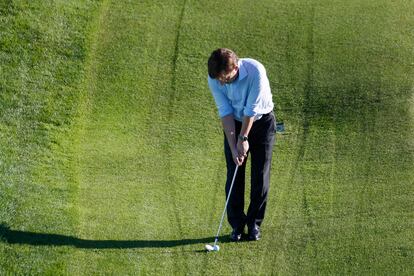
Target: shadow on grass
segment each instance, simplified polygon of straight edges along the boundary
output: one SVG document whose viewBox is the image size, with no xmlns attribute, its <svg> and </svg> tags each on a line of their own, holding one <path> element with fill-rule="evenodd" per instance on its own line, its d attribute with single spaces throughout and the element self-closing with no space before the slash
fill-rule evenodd
<svg viewBox="0 0 414 276">
<path fill-rule="evenodd" d="M 75 237 L 56 234 L 49 234 L 12 230 L 7 226 L 1 223 L 0 228 L 0 241 L 4 241 L 10 244 L 23 244 L 39 246 L 73 246 L 77 248 L 90 249 L 112 249 L 143 248 L 165 248 L 202 243 L 210 243 L 214 242 L 214 237 L 201 238 L 197 239 L 167 240 L 90 240 L 80 239 Z M 220 237 L 220 242 L 230 242 L 229 238 L 225 236 Z"/>
</svg>

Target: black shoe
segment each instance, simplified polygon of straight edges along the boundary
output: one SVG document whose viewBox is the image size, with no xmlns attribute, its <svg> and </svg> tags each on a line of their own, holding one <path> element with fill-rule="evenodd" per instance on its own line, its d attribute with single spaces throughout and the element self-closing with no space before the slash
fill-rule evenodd
<svg viewBox="0 0 414 276">
<path fill-rule="evenodd" d="M 242 235 L 243 231 L 241 231 L 238 229 L 233 229 L 232 233 L 230 235 L 230 240 L 233 242 L 237 242 L 241 240 Z"/>
<path fill-rule="evenodd" d="M 261 236 L 260 228 L 259 227 L 256 227 L 249 229 L 248 234 L 248 239 L 251 241 L 256 241 L 260 240 Z"/>
</svg>

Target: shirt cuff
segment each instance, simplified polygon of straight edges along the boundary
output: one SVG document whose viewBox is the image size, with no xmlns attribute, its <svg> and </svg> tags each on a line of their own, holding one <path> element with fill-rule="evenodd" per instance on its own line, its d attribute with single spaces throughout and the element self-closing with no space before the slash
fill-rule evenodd
<svg viewBox="0 0 414 276">
<path fill-rule="evenodd" d="M 232 110 L 231 112 L 227 112 L 219 113 L 220 118 L 227 117 L 225 116 L 232 115 L 233 114 Z"/>
<path fill-rule="evenodd" d="M 249 117 L 253 117 L 257 115 L 258 113 L 253 110 L 255 109 L 251 108 L 246 108 L 248 107 L 244 108 L 244 113 L 243 111 L 244 116 Z"/>
</svg>

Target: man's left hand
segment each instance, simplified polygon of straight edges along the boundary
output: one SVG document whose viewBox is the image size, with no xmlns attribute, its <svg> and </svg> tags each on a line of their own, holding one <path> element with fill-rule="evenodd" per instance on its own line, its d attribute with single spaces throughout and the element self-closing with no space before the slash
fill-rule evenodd
<svg viewBox="0 0 414 276">
<path fill-rule="evenodd" d="M 249 145 L 248 141 L 244 141 L 238 140 L 237 144 L 237 148 L 239 156 L 242 157 L 247 157 L 247 153 L 249 149 Z"/>
</svg>

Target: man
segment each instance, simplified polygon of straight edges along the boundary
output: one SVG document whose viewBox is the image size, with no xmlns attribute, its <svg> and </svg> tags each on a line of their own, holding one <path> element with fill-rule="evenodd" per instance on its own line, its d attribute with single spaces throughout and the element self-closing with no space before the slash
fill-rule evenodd
<svg viewBox="0 0 414 276">
<path fill-rule="evenodd" d="M 230 236 L 232 241 L 239 241 L 247 224 L 249 240 L 257 240 L 261 239 L 260 227 L 264 218 L 268 193 L 271 162 L 273 145 L 275 140 L 276 122 L 273 112 L 274 105 L 268 79 L 263 65 L 256 60 L 247 58 L 239 59 L 231 49 L 220 48 L 212 52 L 208 62 L 208 83 L 215 100 L 224 131 L 224 149 L 227 167 L 226 196 L 227 198 L 236 165 L 239 167 L 227 209 L 228 220 L 233 230 Z M 245 168 L 247 156 L 251 156 L 251 185 L 250 204 L 246 215 L 244 211 Z"/>
</svg>

